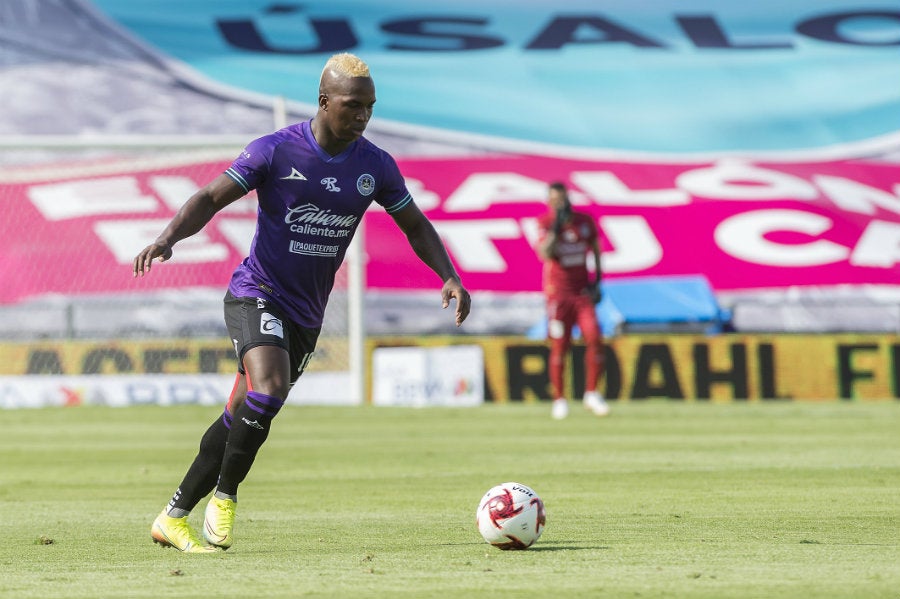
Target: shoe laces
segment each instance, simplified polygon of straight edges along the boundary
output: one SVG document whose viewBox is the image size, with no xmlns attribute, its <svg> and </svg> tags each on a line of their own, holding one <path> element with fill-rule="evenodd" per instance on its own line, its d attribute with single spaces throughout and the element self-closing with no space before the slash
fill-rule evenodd
<svg viewBox="0 0 900 599">
<path fill-rule="evenodd" d="M 186 516 L 179 518 L 173 518 L 172 527 L 176 530 L 178 535 L 184 535 L 190 542 L 197 544 L 202 544 L 199 539 L 190 526 Z"/>
<path fill-rule="evenodd" d="M 217 499 L 216 503 L 219 513 L 220 519 L 230 524 L 234 522 L 236 510 L 236 503 L 230 500 L 221 500 Z"/>
</svg>

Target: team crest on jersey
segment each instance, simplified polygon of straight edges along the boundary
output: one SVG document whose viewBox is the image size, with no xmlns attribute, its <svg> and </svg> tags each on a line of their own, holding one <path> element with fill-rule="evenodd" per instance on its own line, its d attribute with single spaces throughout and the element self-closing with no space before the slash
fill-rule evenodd
<svg viewBox="0 0 900 599">
<path fill-rule="evenodd" d="M 357 188 L 360 194 L 364 196 L 369 196 L 375 191 L 375 180 L 373 176 L 367 173 L 360 175 L 357 181 Z"/>
</svg>

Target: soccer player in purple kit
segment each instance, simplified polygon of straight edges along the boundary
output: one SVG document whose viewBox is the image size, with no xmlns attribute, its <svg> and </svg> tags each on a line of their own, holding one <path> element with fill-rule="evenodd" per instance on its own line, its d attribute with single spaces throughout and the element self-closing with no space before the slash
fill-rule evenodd
<svg viewBox="0 0 900 599">
<path fill-rule="evenodd" d="M 443 308 L 456 300 L 455 325 L 460 326 L 469 313 L 471 300 L 432 224 L 415 204 L 393 158 L 362 136 L 375 106 L 375 88 L 367 64 L 351 53 L 332 55 L 321 73 L 316 116 L 310 121 L 295 124 L 251 142 L 226 171 L 188 199 L 154 243 L 142 250 L 133 261 L 133 276 L 149 274 L 153 260 L 170 260 L 174 244 L 200 231 L 217 212 L 255 188 L 259 203 L 257 227 L 247 258 L 236 268 L 224 299 L 225 320 L 238 357 L 238 375 L 224 412 L 203 434 L 198 453 L 168 505 L 153 522 L 150 535 L 155 542 L 186 552 L 207 552 L 232 546 L 238 485 L 244 480 L 291 388 L 302 373 L 313 352 L 335 276 L 355 230 L 372 200 L 384 208 L 404 233 L 417 256 L 441 278 Z M 187 521 L 190 511 L 214 489 L 205 511 L 202 541 Z"/>
</svg>

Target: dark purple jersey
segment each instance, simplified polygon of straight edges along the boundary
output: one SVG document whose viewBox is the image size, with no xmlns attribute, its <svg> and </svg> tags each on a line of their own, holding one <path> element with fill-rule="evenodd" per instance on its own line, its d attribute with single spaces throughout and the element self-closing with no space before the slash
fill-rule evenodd
<svg viewBox="0 0 900 599">
<path fill-rule="evenodd" d="M 408 205 L 412 200 L 399 169 L 391 156 L 364 138 L 359 139 L 337 156 L 329 156 L 315 141 L 308 121 L 285 128 L 251 142 L 225 172 L 246 191 L 256 190 L 259 202 L 257 227 L 248 255 L 234 272 L 229 289 L 236 297 L 261 297 L 277 304 L 300 326 L 312 328 L 321 326 L 327 301 L 333 286 L 335 276 L 356 229 L 372 200 L 392 213 Z"/>
</svg>

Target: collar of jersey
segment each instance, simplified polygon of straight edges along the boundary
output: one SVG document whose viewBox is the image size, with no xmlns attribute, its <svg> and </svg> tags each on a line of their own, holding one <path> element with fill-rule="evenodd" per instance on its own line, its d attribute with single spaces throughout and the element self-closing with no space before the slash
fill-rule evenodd
<svg viewBox="0 0 900 599">
<path fill-rule="evenodd" d="M 302 123 L 301 128 L 305 139 L 310 147 L 314 150 L 321 160 L 328 163 L 340 163 L 346 160 L 353 151 L 359 142 L 359 139 L 351 143 L 345 150 L 334 156 L 327 153 L 317 142 L 311 130 L 311 120 Z"/>
</svg>

